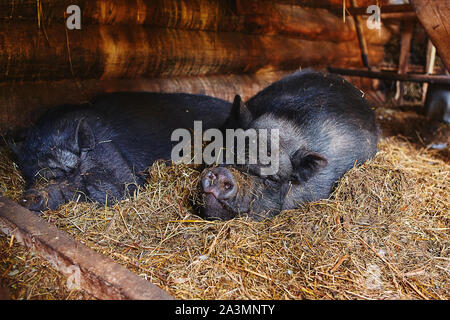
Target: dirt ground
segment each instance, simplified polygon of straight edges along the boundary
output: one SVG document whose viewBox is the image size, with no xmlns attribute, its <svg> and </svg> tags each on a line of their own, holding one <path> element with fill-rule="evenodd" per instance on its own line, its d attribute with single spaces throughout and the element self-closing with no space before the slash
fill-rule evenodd
<svg viewBox="0 0 450 320">
<path fill-rule="evenodd" d="M 443 161 L 450 162 L 450 157 L 449 149 L 450 145 L 450 125 L 440 122 L 429 122 L 423 114 L 423 105 L 392 106 L 388 105 L 381 107 L 376 110 L 377 122 L 382 132 L 382 137 L 386 137 L 395 136 L 402 137 L 419 148 L 427 148 L 437 150 L 437 154 Z"/>
</svg>

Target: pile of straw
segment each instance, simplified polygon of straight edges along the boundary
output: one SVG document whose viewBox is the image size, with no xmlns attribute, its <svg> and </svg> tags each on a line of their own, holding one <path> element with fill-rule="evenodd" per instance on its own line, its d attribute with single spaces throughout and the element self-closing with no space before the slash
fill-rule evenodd
<svg viewBox="0 0 450 320">
<path fill-rule="evenodd" d="M 17 201 L 22 194 L 25 186 L 25 182 L 16 164 L 12 160 L 13 156 L 11 151 L 5 147 L 0 147 L 0 195 L 5 196 L 13 200 Z"/>
<path fill-rule="evenodd" d="M 388 138 L 379 143 L 379 152 L 375 158 L 362 166 L 351 170 L 344 176 L 330 198 L 306 205 L 299 209 L 286 211 L 270 220 L 257 223 L 243 217 L 224 222 L 205 221 L 196 216 L 192 203 L 197 201 L 196 194 L 200 172 L 198 168 L 183 166 L 171 167 L 159 161 L 151 167 L 149 183 L 133 199 L 125 200 L 110 207 L 101 207 L 88 203 L 71 203 L 63 206 L 57 211 L 47 211 L 43 217 L 90 247 L 114 259 L 142 277 L 149 280 L 180 299 L 450 299 L 449 182 L 450 165 L 428 150 L 419 149 L 399 138 Z"/>
<path fill-rule="evenodd" d="M 56 300 L 80 300 L 95 299 L 84 291 L 74 289 L 70 290 L 66 287 L 67 279 L 63 275 L 53 268 L 52 264 L 13 240 L 0 233 L 0 286 L 7 288 L 10 299 Z"/>
</svg>

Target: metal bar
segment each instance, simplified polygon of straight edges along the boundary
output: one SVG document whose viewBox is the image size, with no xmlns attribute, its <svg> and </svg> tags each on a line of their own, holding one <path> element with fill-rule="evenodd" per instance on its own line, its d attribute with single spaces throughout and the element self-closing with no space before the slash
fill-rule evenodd
<svg viewBox="0 0 450 320">
<path fill-rule="evenodd" d="M 392 72 L 369 71 L 364 69 L 351 69 L 337 68 L 329 67 L 328 70 L 331 73 L 335 73 L 343 75 L 352 76 L 380 79 L 398 81 L 418 82 L 421 83 L 421 82 L 445 84 L 450 84 L 450 76 L 444 75 L 434 75 L 412 74 L 399 74 Z"/>
<path fill-rule="evenodd" d="M 59 271 L 67 277 L 67 285 L 72 288 L 80 287 L 99 299 L 128 299 L 161 300 L 174 299 L 170 295 L 158 287 L 132 273 L 131 271 L 76 241 L 67 233 L 51 225 L 31 212 L 5 197 L 0 197 L 0 230 L 9 235 L 14 235 L 15 239 L 47 260 Z"/>
</svg>

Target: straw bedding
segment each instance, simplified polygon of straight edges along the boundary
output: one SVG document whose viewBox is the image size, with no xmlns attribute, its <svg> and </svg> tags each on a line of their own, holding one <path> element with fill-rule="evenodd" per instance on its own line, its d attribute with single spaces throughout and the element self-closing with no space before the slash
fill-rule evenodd
<svg viewBox="0 0 450 320">
<path fill-rule="evenodd" d="M 150 169 L 150 183 L 132 198 L 107 208 L 87 203 L 71 203 L 63 206 L 57 211 L 48 211 L 43 217 L 71 234 L 80 241 L 108 256 L 177 297 L 183 299 L 297 299 L 301 298 L 324 299 L 399 299 L 403 298 L 446 299 L 450 297 L 448 277 L 449 269 L 449 164 L 434 157 L 432 152 L 418 149 L 397 137 L 381 141 L 378 155 L 362 167 L 354 168 L 344 176 L 330 199 L 313 203 L 296 210 L 287 211 L 268 221 L 254 222 L 244 217 L 225 222 L 204 221 L 194 215 L 192 203 L 196 201 L 199 169 L 191 166 L 169 166 L 163 162 L 157 162 Z M 10 191 L 12 198 L 17 193 Z"/>
<path fill-rule="evenodd" d="M 149 184 L 140 190 L 134 197 L 109 207 L 101 207 L 88 203 L 69 203 L 58 210 L 45 212 L 43 218 L 72 234 L 77 240 L 110 257 L 180 299 L 449 299 L 450 248 L 449 179 L 450 165 L 433 151 L 418 147 L 404 139 L 392 137 L 380 141 L 378 155 L 362 166 L 353 169 L 343 176 L 331 198 L 306 205 L 299 209 L 286 211 L 272 219 L 260 222 L 239 218 L 224 222 L 204 221 L 195 215 L 196 192 L 200 173 L 199 168 L 192 166 L 169 166 L 163 162 L 157 162 L 150 169 Z M 18 193 L 11 190 L 12 180 L 5 179 L 5 167 L 1 167 L 2 180 L 0 187 L 3 193 L 14 198 Z"/>
<path fill-rule="evenodd" d="M 82 290 L 72 289 L 68 289 L 66 285 L 67 281 L 65 277 L 52 267 L 52 264 L 39 256 L 34 252 L 29 250 L 15 241 L 8 238 L 1 233 L 0 236 L 0 287 L 6 288 L 8 293 L 8 298 L 16 299 L 39 300 L 85 300 L 94 298 Z"/>
</svg>

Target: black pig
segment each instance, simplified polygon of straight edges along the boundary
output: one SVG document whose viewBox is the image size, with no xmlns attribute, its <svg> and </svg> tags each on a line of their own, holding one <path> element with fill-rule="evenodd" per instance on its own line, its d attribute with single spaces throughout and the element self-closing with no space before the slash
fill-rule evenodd
<svg viewBox="0 0 450 320">
<path fill-rule="evenodd" d="M 145 181 L 145 169 L 157 159 L 170 159 L 172 146 L 171 137 L 172 131 L 178 128 L 192 129 L 194 120 L 203 120 L 203 128 L 219 128 L 230 123 L 230 112 L 232 104 L 226 101 L 202 95 L 128 92 L 107 94 L 96 98 L 90 103 L 82 105 L 65 105 L 50 110 L 43 115 L 30 130 L 22 146 L 16 151 L 18 164 L 27 182 L 28 189 L 23 196 L 22 204 L 34 211 L 41 211 L 48 208 L 53 209 L 70 200 L 92 200 L 102 204 L 111 203 L 133 192 L 137 185 L 142 185 Z"/>
<path fill-rule="evenodd" d="M 204 217 L 214 219 L 229 219 L 241 215 L 247 215 L 256 220 L 274 216 L 282 210 L 295 208 L 304 203 L 328 197 L 335 183 L 346 171 L 374 156 L 377 152 L 378 130 L 375 121 L 375 116 L 362 92 L 341 77 L 308 70 L 290 75 L 270 85 L 243 104 L 238 95 L 235 100 L 233 109 L 239 114 L 240 124 L 244 129 L 279 129 L 279 145 L 272 149 L 278 152 L 279 168 L 276 173 L 268 175 L 261 174 L 261 164 L 227 165 L 203 170 L 201 182 L 204 204 L 201 213 Z"/>
<path fill-rule="evenodd" d="M 440 121 L 450 123 L 450 86 L 442 84 L 431 84 L 428 89 L 428 91 L 424 106 L 427 118 L 433 121 Z"/>
</svg>

